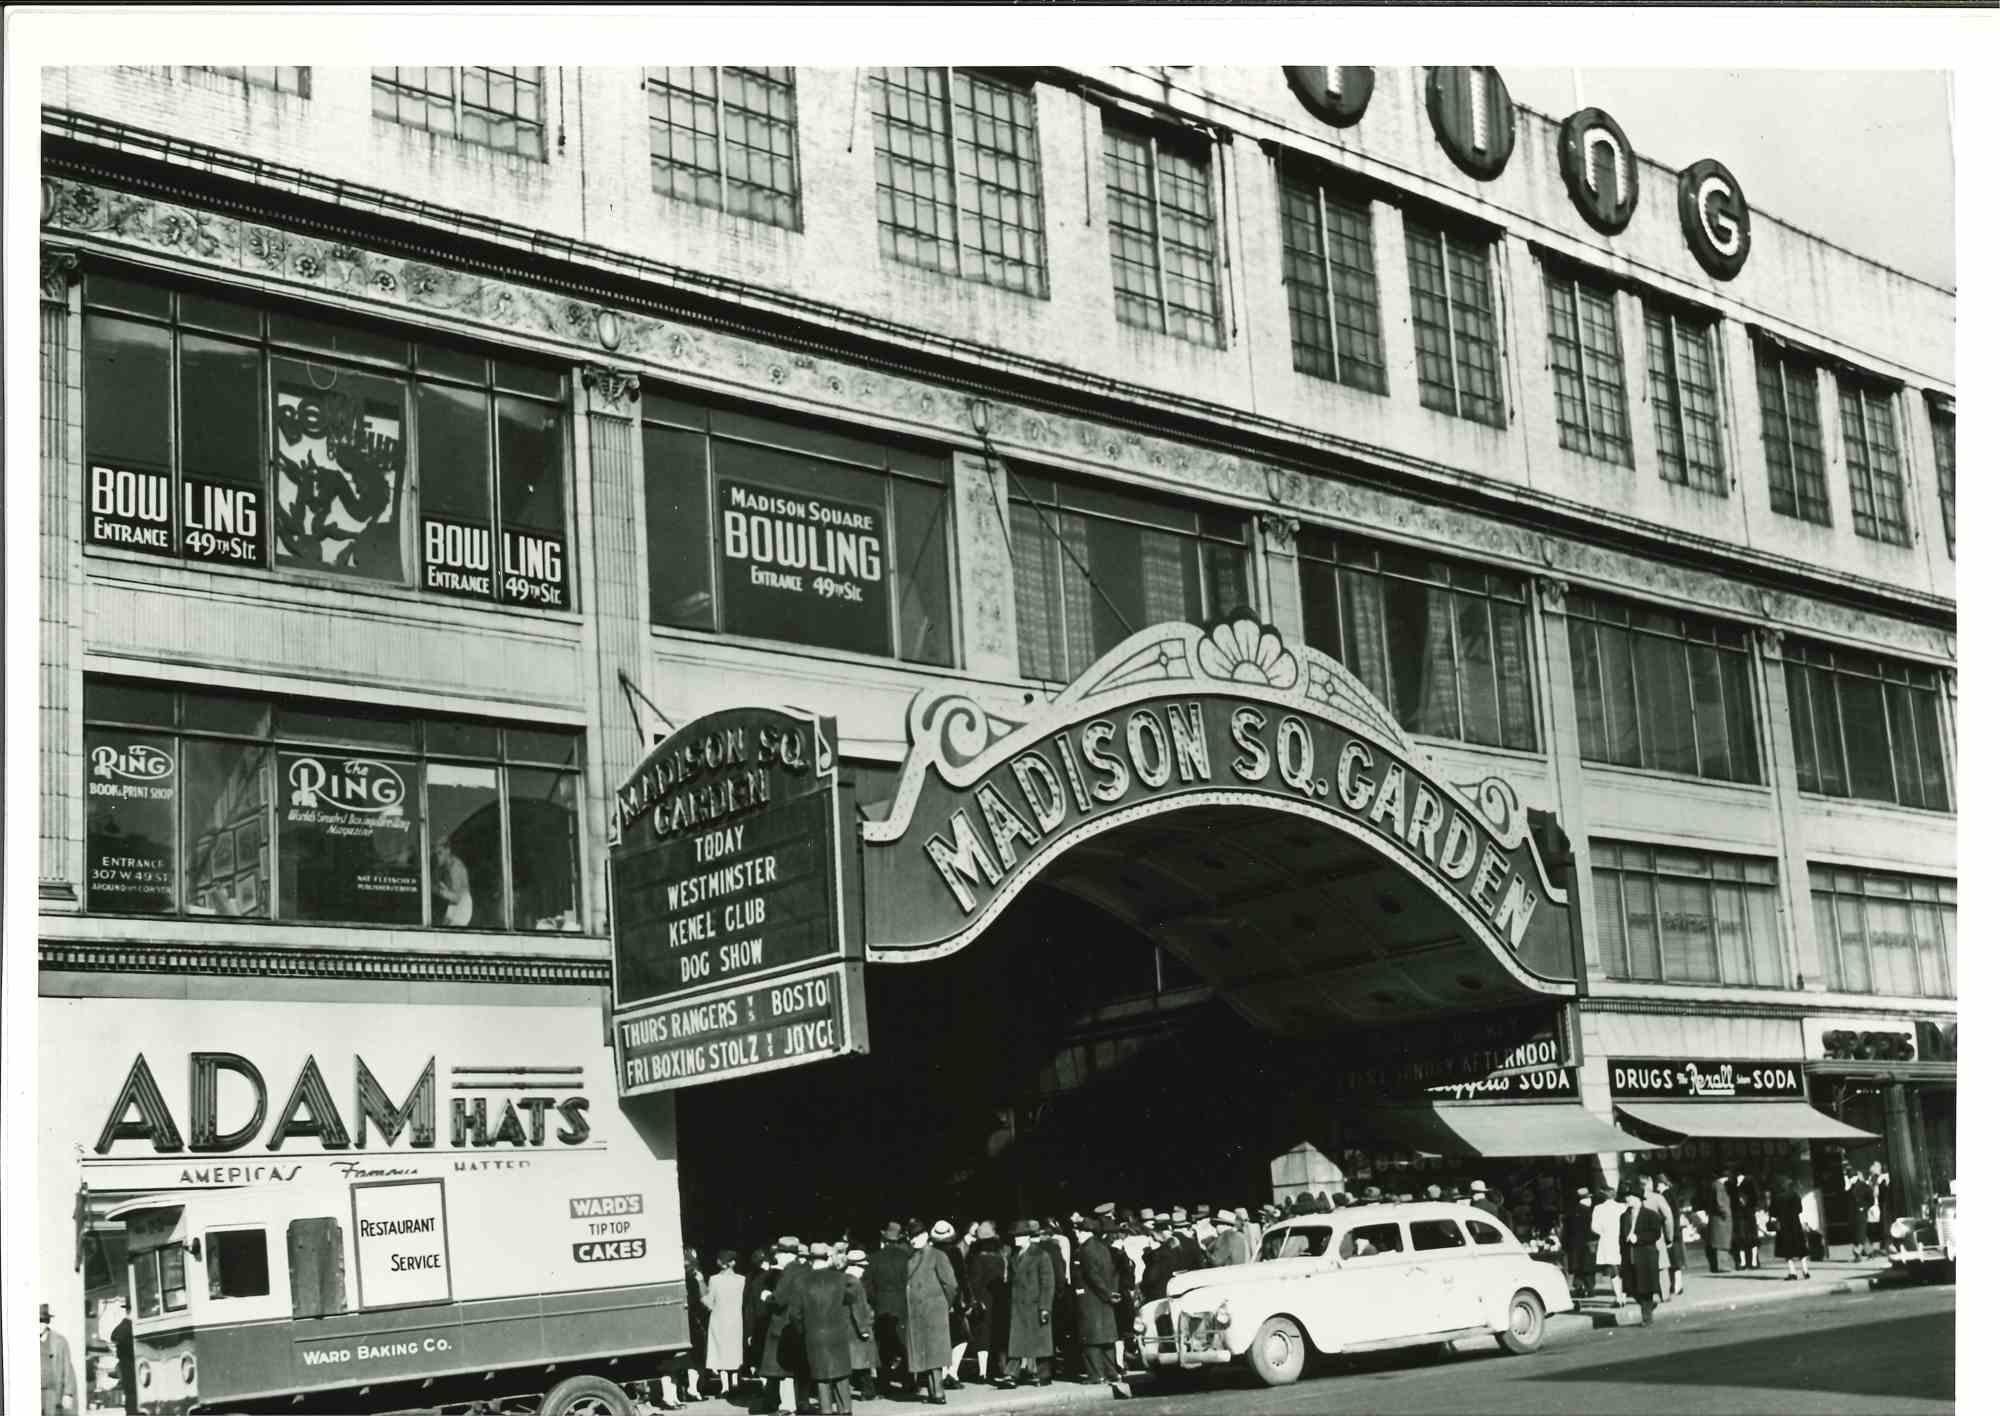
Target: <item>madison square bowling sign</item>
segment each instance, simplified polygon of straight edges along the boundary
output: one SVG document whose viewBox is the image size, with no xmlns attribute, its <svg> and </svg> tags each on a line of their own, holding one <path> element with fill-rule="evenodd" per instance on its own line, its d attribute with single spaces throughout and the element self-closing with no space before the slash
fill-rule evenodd
<svg viewBox="0 0 2000 1416">
<path fill-rule="evenodd" d="M 850 938 L 842 887 L 853 835 L 843 816 L 834 721 L 793 710 L 742 707 L 713 713 L 687 725 L 651 753 L 620 790 L 617 805 L 619 839 L 612 849 L 614 1049 L 621 1094 L 631 1095 L 772 1070 L 866 1049 L 858 963 L 846 963 Z"/>
<path fill-rule="evenodd" d="M 969 943 L 1025 885 L 1070 845 L 1121 823 L 1184 806 L 1258 804 L 1316 819 L 1388 855 L 1428 886 L 1513 975 L 1527 985 L 1572 979 L 1566 896 L 1549 878 L 1512 789 L 1496 778 L 1465 786 L 1446 784 L 1385 709 L 1341 665 L 1309 647 L 1286 645 L 1277 631 L 1244 618 L 1208 629 L 1176 623 L 1143 630 L 1112 650 L 1032 719 L 1005 719 L 949 688 L 927 689 L 910 707 L 911 753 L 887 818 L 862 826 L 871 961 L 945 955 Z"/>
</svg>

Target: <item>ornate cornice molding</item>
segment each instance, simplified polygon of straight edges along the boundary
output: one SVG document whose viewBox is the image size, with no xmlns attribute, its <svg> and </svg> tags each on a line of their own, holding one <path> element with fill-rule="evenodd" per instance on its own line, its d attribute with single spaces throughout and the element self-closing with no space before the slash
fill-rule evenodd
<svg viewBox="0 0 2000 1416">
<path fill-rule="evenodd" d="M 1133 423 L 1057 410 L 1051 404 L 967 398 L 968 380 L 996 371 L 1045 381 L 1076 377 L 1056 364 L 996 363 L 992 350 L 826 307 L 793 318 L 845 319 L 857 337 L 899 347 L 912 357 L 977 364 L 969 373 L 919 375 L 860 354 L 832 353 L 838 335 L 804 323 L 791 348 L 747 328 L 657 316 L 627 300 L 616 308 L 572 282 L 572 293 L 492 273 L 491 263 L 406 257 L 181 202 L 171 196 L 116 188 L 59 175 L 43 178 L 44 228 L 85 242 L 128 248 L 140 258 L 196 265 L 274 292 L 347 301 L 406 318 L 479 326 L 491 337 L 534 342 L 581 363 L 597 364 L 612 350 L 629 370 L 968 444 L 983 437 L 1002 455 L 1136 475 L 1251 507 L 1279 500 L 1287 517 L 1408 539 L 1529 572 L 1540 566 L 1570 579 L 1725 617 L 1782 619 L 1829 641 L 1933 660 L 1943 658 L 1944 630 L 1885 611 L 1819 596 L 1762 591 L 1728 574 L 1540 530 L 1501 511 L 1419 500 L 1419 493 L 1306 472 L 1213 444 L 1140 432 L 1138 421 L 1165 408 L 1186 419 L 1217 421 L 1217 438 L 1285 436 L 1317 457 L 1358 458 L 1376 473 L 1424 476 L 1442 497 L 1491 493 L 1473 474 L 1399 454 L 1336 443 L 1271 420 L 1252 428 L 1240 415 L 1143 387 L 1094 381 L 1095 396 L 1128 401 Z M 678 295 L 692 274 L 633 270 L 620 277 L 651 279 Z M 1680 550 L 1748 563 L 1739 546 L 1680 546 Z M 1552 503 L 1520 506 L 1521 518 L 1572 514 Z M 1913 602 L 1911 614 L 1935 617 L 1949 605 Z M 1811 568 L 1772 564 L 1763 571 L 1804 576 Z M 987 428 L 974 428 L 973 403 L 988 406 Z M 1854 593 L 1880 599 L 1894 590 L 1856 585 Z M 757 305 L 757 314 L 784 319 L 785 310 Z"/>
<path fill-rule="evenodd" d="M 79 253 L 73 248 L 43 244 L 40 249 L 40 292 L 43 301 L 56 304 L 67 304 L 69 287 L 77 280 L 79 265 Z"/>
<path fill-rule="evenodd" d="M 481 954 L 416 954 L 290 946 L 240 946 L 123 940 L 51 939 L 40 940 L 40 967 L 56 971 L 320 978 L 350 980 L 531 984 L 609 984 L 611 971 L 607 961 L 566 957 Z"/>
</svg>

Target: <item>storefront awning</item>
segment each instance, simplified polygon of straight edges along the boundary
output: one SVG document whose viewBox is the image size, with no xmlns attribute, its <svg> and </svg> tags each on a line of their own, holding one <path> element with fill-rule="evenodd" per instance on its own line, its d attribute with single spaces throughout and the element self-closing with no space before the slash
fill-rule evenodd
<svg viewBox="0 0 2000 1416">
<path fill-rule="evenodd" d="M 1573 1103 L 1537 1104 L 1439 1103 L 1377 1108 L 1360 1113 L 1361 1124 L 1424 1154 L 1494 1157 L 1545 1156 L 1656 1149 L 1656 1144 L 1630 1135 Z"/>
<path fill-rule="evenodd" d="M 1878 1140 L 1874 1134 L 1846 1124 L 1802 1101 L 1647 1101 L 1617 1103 L 1617 1112 L 1640 1126 L 1689 1139 Z"/>
</svg>

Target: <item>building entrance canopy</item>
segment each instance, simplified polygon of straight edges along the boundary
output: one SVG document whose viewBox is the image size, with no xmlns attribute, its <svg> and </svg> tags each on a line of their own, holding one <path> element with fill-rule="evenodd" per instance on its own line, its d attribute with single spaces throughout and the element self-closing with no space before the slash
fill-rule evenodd
<svg viewBox="0 0 2000 1416">
<path fill-rule="evenodd" d="M 1037 713 L 1006 717 L 951 687 L 923 691 L 909 709 L 911 752 L 894 797 L 861 830 L 869 962 L 931 960 L 968 946 L 1032 880 L 1087 898 L 1189 962 L 1249 1019 L 1278 1032 L 1316 1032 L 1332 1024 L 1389 1022 L 1574 995 L 1567 896 L 1550 877 L 1515 791 L 1501 778 L 1455 784 L 1340 663 L 1246 618 L 1213 626 L 1159 625 L 1130 636 Z"/>
<path fill-rule="evenodd" d="M 1530 1104 L 1444 1102 L 1377 1108 L 1359 1113 L 1362 1126 L 1422 1154 L 1445 1156 L 1502 1157 L 1532 1157 L 1657 1149 L 1655 1142 L 1638 1139 L 1588 1112 L 1579 1102 L 1557 1102 Z"/>
<path fill-rule="evenodd" d="M 1642 1127 L 1680 1139 L 1876 1140 L 1878 1136 L 1835 1119 L 1804 1101 L 1689 1101 L 1685 1102 L 1618 1102 L 1617 1112 Z"/>
</svg>

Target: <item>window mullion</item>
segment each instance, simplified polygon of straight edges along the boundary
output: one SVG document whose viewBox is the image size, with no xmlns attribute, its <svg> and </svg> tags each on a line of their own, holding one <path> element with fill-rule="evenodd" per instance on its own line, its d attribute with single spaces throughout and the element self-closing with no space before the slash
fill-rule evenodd
<svg viewBox="0 0 2000 1416">
<path fill-rule="evenodd" d="M 713 66 L 717 128 L 718 185 L 722 201 L 722 209 L 726 212 L 730 211 L 727 148 L 727 107 L 723 82 L 724 66 Z"/>
<path fill-rule="evenodd" d="M 1887 693 L 1887 683 L 1884 677 L 1877 675 L 1874 679 L 1877 685 L 1877 692 L 1882 708 L 1885 731 L 1885 746 L 1892 783 L 1892 798 L 1898 805 L 1905 804 L 1894 742 L 1896 727 L 1893 711 Z M 1915 751 L 1915 743 L 1913 739 L 1910 744 L 1913 755 Z"/>
<path fill-rule="evenodd" d="M 1441 229 L 1438 236 L 1440 260 L 1441 300 L 1445 313 L 1447 344 L 1445 350 L 1454 398 L 1454 411 L 1456 416 L 1466 416 L 1458 364 L 1456 345 L 1457 341 L 1452 274 L 1450 264 L 1450 243 L 1448 237 Z"/>
<path fill-rule="evenodd" d="M 1171 335 L 1173 331 L 1166 292 L 1167 278 L 1164 256 L 1164 203 L 1161 197 L 1161 168 L 1156 134 L 1149 133 L 1147 139 L 1149 197 L 1154 219 L 1153 242 L 1158 293 L 1157 301 L 1162 322 L 1161 330 Z"/>
<path fill-rule="evenodd" d="M 1695 748 L 1694 774 L 1702 776 L 1702 736 L 1699 714 L 1694 691 L 1694 669 L 1692 659 L 1692 643 L 1686 638 L 1685 625 L 1677 646 L 1682 658 L 1684 675 L 1687 687 L 1686 702 L 1690 732 Z M 1717 686 L 1720 691 L 1720 655 L 1719 650 L 1717 654 L 1718 682 Z M 1727 771 L 1727 760 L 1725 747 L 1725 771 Z"/>
<path fill-rule="evenodd" d="M 1313 187 L 1319 222 L 1322 266 L 1327 302 L 1329 345 L 1328 352 L 1333 363 L 1335 382 L 1342 381 L 1342 358 L 1339 348 L 1338 321 L 1331 257 L 1331 225 L 1326 205 L 1324 188 L 1316 181 Z"/>
<path fill-rule="evenodd" d="M 942 99 L 945 125 L 945 149 L 950 172 L 953 207 L 952 216 L 955 274 L 964 276 L 963 231 L 964 202 L 961 187 L 962 173 L 957 150 L 955 69 L 948 66 L 943 69 L 944 78 Z"/>
</svg>

